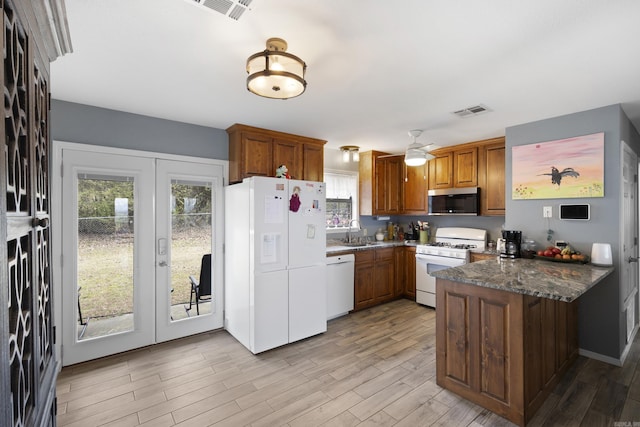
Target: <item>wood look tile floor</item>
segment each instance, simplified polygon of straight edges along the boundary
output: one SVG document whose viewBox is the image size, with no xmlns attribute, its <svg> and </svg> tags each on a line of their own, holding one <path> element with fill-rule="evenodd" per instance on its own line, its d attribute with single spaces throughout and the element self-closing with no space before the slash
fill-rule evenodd
<svg viewBox="0 0 640 427">
<path fill-rule="evenodd" d="M 60 426 L 278 426 L 489 426 L 513 426 L 510 422 L 437 386 L 435 378 L 435 311 L 406 300 L 400 300 L 330 321 L 325 334 L 254 356 L 225 331 L 206 333 L 64 368 L 57 381 L 58 416 L 57 421 Z M 640 425 L 640 342 L 637 338 L 623 368 L 580 357 L 528 425 L 534 426 L 577 425 L 592 426 Z"/>
</svg>

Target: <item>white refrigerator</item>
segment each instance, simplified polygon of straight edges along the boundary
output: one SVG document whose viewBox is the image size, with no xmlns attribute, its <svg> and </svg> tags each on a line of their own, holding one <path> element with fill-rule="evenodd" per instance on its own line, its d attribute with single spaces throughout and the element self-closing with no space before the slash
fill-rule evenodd
<svg viewBox="0 0 640 427">
<path fill-rule="evenodd" d="M 225 188 L 225 327 L 230 334 L 255 354 L 321 333 L 327 330 L 326 245 L 326 196 L 325 183 L 264 177 L 252 177 Z"/>
</svg>

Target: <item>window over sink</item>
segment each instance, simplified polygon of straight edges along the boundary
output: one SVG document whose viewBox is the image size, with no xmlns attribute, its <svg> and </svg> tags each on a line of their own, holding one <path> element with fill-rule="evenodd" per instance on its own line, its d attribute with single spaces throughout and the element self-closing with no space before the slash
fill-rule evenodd
<svg viewBox="0 0 640 427">
<path fill-rule="evenodd" d="M 348 229 L 351 219 L 358 219 L 358 172 L 331 170 L 324 169 L 324 180 L 326 184 L 326 216 L 327 232 L 338 231 L 343 232 Z"/>
</svg>

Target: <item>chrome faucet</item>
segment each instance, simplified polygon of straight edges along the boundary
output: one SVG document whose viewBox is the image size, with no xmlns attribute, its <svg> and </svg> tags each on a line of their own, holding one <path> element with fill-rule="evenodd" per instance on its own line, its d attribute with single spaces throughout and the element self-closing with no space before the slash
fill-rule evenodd
<svg viewBox="0 0 640 427">
<path fill-rule="evenodd" d="M 352 224 L 355 223 L 357 224 L 359 230 L 361 226 L 358 220 L 356 219 L 351 219 L 349 223 L 349 225 L 347 235 L 347 243 L 352 243 L 352 238 L 351 234 Z"/>
</svg>

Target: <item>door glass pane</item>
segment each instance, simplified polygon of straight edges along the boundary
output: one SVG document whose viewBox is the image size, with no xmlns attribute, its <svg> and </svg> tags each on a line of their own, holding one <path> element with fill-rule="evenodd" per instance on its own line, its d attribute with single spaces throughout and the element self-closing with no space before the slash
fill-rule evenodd
<svg viewBox="0 0 640 427">
<path fill-rule="evenodd" d="M 133 312 L 134 308 L 134 183 L 132 177 L 113 176 L 80 175 L 78 179 L 78 229 L 77 270 L 78 299 L 77 310 L 77 340 L 84 340 L 134 330 Z"/>
<path fill-rule="evenodd" d="M 170 262 L 171 280 L 171 320 L 176 321 L 191 317 L 212 313 L 212 272 L 211 268 L 212 228 L 212 183 L 173 179 L 171 183 L 171 258 Z"/>
</svg>

